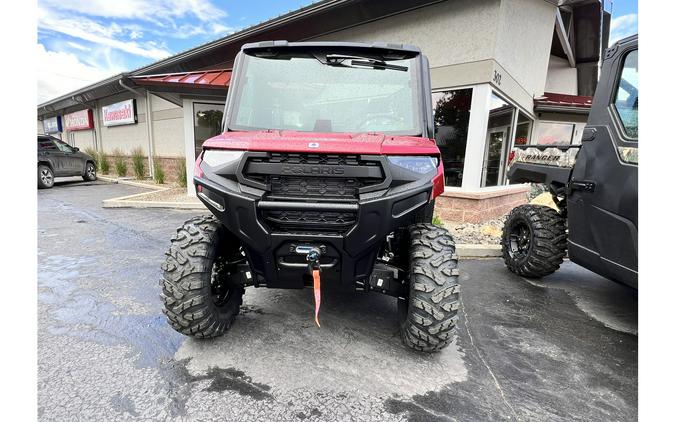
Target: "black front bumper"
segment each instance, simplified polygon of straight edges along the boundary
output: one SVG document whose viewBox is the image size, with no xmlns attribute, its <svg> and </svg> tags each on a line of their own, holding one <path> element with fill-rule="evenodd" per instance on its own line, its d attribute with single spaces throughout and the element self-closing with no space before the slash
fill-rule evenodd
<svg viewBox="0 0 675 422">
<path fill-rule="evenodd" d="M 204 177 L 194 177 L 199 198 L 214 215 L 242 242 L 258 284 L 275 288 L 303 288 L 311 283 L 305 256 L 295 252 L 295 247 L 302 245 L 316 246 L 322 250 L 322 287 L 352 290 L 357 286 L 357 282 L 366 280 L 370 275 L 383 242 L 389 234 L 397 229 L 412 224 L 417 211 L 429 203 L 432 190 L 431 179 L 417 180 L 392 189 L 390 183 L 384 190 L 361 196 L 355 202 L 305 201 L 268 201 L 264 192 L 244 186 L 233 177 L 227 177 L 206 167 Z M 356 216 L 353 226 L 341 233 L 324 233 L 319 231 L 287 230 L 279 231 L 269 225 L 261 216 L 261 211 L 292 208 L 308 210 L 322 210 L 355 212 Z"/>
</svg>

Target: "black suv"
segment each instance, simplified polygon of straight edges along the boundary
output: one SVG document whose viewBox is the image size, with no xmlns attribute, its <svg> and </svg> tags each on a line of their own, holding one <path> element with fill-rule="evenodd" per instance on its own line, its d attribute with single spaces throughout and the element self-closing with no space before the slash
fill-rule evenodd
<svg viewBox="0 0 675 422">
<path fill-rule="evenodd" d="M 38 135 L 38 188 L 50 188 L 54 185 L 54 177 L 82 176 L 85 181 L 92 181 L 96 180 L 96 164 L 93 157 L 66 143 L 54 137 L 45 135 Z"/>
</svg>

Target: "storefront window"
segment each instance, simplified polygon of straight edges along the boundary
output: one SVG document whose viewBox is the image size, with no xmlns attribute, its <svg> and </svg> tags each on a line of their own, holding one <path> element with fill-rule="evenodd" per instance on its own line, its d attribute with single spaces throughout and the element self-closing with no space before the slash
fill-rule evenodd
<svg viewBox="0 0 675 422">
<path fill-rule="evenodd" d="M 516 130 L 516 134 L 514 142 L 515 145 L 526 145 L 530 143 L 530 133 L 532 125 L 532 121 L 524 114 L 521 112 L 519 112 L 517 125 Z"/>
<path fill-rule="evenodd" d="M 571 123 L 543 122 L 539 122 L 537 129 L 537 136 L 535 144 L 540 145 L 570 145 L 574 134 L 575 125 Z"/>
<path fill-rule="evenodd" d="M 464 164 L 472 94 L 472 88 L 432 93 L 432 102 L 434 109 L 434 118 L 436 141 L 442 155 L 445 174 L 445 185 L 461 187 Z"/>
<path fill-rule="evenodd" d="M 493 93 L 492 96 L 489 114 L 485 153 L 484 156 L 482 174 L 482 186 L 486 187 L 491 186 L 495 186 L 503 184 L 504 172 L 511 135 L 514 107 Z"/>
<path fill-rule="evenodd" d="M 193 109 L 194 117 L 195 158 L 201 153 L 203 143 L 208 139 L 221 133 L 221 125 L 223 114 L 224 104 L 194 103 Z"/>
</svg>

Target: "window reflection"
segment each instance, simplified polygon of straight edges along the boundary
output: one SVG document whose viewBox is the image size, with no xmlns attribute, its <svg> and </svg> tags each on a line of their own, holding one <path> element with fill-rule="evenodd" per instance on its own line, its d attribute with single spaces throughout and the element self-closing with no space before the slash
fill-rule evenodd
<svg viewBox="0 0 675 422">
<path fill-rule="evenodd" d="M 195 158 L 201 153 L 203 143 L 208 139 L 221 133 L 221 125 L 223 114 L 224 104 L 194 103 L 193 107 L 194 117 Z"/>
<path fill-rule="evenodd" d="M 543 122 L 541 121 L 538 123 L 536 145 L 570 145 L 574 134 L 575 124 L 570 123 Z"/>
<path fill-rule="evenodd" d="M 434 118 L 436 141 L 442 156 L 445 174 L 445 185 L 461 187 L 465 156 L 472 95 L 471 88 L 432 93 L 432 102 L 434 110 Z"/>
<path fill-rule="evenodd" d="M 530 143 L 530 133 L 532 125 L 532 121 L 524 114 L 521 112 L 519 112 L 517 125 L 516 130 L 516 134 L 514 142 L 515 145 L 526 145 Z"/>
<path fill-rule="evenodd" d="M 615 101 L 615 106 L 625 130 L 629 138 L 633 138 L 637 140 L 638 134 L 638 50 L 634 50 L 627 55 L 624 62 Z"/>
</svg>

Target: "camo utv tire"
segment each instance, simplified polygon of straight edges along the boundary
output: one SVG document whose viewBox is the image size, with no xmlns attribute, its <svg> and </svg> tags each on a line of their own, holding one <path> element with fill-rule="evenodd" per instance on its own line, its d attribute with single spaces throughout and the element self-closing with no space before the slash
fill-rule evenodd
<svg viewBox="0 0 675 422">
<path fill-rule="evenodd" d="M 562 215 L 556 210 L 547 206 L 526 204 L 514 208 L 508 216 L 504 224 L 501 241 L 503 258 L 508 269 L 518 275 L 531 278 L 540 278 L 551 274 L 559 268 L 563 261 L 567 247 L 566 222 Z"/>
<path fill-rule="evenodd" d="M 430 224 L 416 224 L 409 227 L 409 296 L 406 301 L 399 301 L 400 311 L 402 315 L 401 336 L 404 344 L 416 350 L 427 352 L 438 352 L 452 342 L 458 318 L 459 300 L 459 283 L 458 257 L 455 252 L 455 244 L 453 238 L 446 229 Z"/>
<path fill-rule="evenodd" d="M 225 267 L 231 273 L 233 259 L 240 261 L 245 259 L 240 252 L 238 240 L 225 229 L 214 216 L 199 216 L 186 221 L 172 238 L 170 247 L 166 254 L 166 259 L 162 266 L 163 276 L 160 282 L 162 290 L 161 296 L 164 306 L 163 311 L 173 329 L 185 335 L 201 338 L 212 338 L 220 336 L 229 329 L 240 309 L 244 288 L 236 285 L 223 286 L 223 275 Z"/>
</svg>

